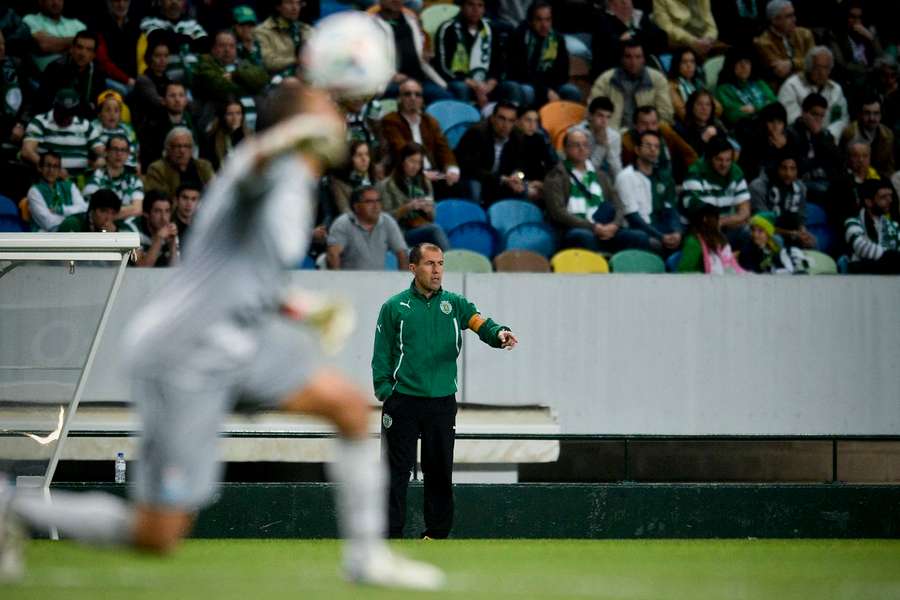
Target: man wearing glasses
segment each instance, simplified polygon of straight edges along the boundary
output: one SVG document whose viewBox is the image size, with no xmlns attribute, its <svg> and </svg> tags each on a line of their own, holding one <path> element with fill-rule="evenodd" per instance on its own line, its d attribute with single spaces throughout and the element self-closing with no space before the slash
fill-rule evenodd
<svg viewBox="0 0 900 600">
<path fill-rule="evenodd" d="M 87 211 L 87 204 L 72 179 L 64 179 L 60 178 L 61 170 L 61 159 L 58 153 L 48 151 L 40 155 L 39 166 L 40 180 L 29 189 L 27 195 L 28 206 L 31 214 L 32 231 L 51 232 L 55 231 L 66 217 Z"/>
<path fill-rule="evenodd" d="M 200 190 L 213 178 L 214 171 L 210 162 L 204 159 L 193 159 L 194 139 L 191 130 L 185 127 L 179 126 L 169 131 L 165 140 L 165 150 L 161 159 L 154 162 L 149 166 L 145 180 L 147 190 L 156 189 L 162 191 L 169 197 L 175 197 L 177 189 L 184 184 L 191 183 L 197 185 Z"/>
<path fill-rule="evenodd" d="M 400 270 L 405 270 L 408 266 L 407 246 L 400 227 L 392 217 L 382 211 L 380 195 L 377 189 L 371 186 L 362 186 L 353 191 L 350 199 L 351 213 L 342 214 L 332 224 L 327 241 L 327 263 L 330 270 L 385 270 L 386 252 L 391 251 L 396 257 Z"/>
<path fill-rule="evenodd" d="M 94 170 L 83 190 L 84 196 L 88 198 L 99 189 L 108 189 L 114 192 L 122 202 L 122 208 L 116 216 L 115 220 L 123 220 L 130 225 L 134 218 L 143 214 L 142 203 L 144 196 L 143 184 L 140 178 L 134 173 L 126 169 L 125 165 L 130 155 L 130 148 L 128 140 L 122 135 L 112 135 L 106 143 L 106 165 L 102 168 Z"/>
</svg>

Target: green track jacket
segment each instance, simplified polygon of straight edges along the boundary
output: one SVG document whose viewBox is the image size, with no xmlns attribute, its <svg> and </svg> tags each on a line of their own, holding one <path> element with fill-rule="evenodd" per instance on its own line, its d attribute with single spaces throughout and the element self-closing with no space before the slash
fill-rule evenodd
<svg viewBox="0 0 900 600">
<path fill-rule="evenodd" d="M 440 289 L 428 298 L 419 293 L 413 281 L 410 288 L 393 296 L 382 305 L 376 327 L 372 365 L 375 394 L 380 401 L 387 399 L 394 390 L 404 394 L 426 397 L 441 397 L 457 393 L 457 358 L 460 352 L 462 331 L 468 328 L 476 332 L 482 341 L 495 348 L 500 347 L 499 332 L 509 329 L 481 316 L 474 305 L 462 296 Z"/>
</svg>

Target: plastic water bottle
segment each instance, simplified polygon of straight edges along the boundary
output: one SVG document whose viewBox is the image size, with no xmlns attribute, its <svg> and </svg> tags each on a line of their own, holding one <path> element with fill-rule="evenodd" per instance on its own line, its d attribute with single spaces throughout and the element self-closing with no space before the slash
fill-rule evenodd
<svg viewBox="0 0 900 600">
<path fill-rule="evenodd" d="M 124 484 L 126 481 L 126 464 L 124 452 L 119 452 L 116 454 L 115 467 L 115 484 Z"/>
</svg>

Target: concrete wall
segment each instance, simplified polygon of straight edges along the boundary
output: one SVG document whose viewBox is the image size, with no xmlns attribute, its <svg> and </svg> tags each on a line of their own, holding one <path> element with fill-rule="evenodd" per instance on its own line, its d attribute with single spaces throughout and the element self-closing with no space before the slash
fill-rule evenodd
<svg viewBox="0 0 900 600">
<path fill-rule="evenodd" d="M 445 288 L 465 293 L 483 313 L 511 326 L 521 341 L 514 352 L 492 350 L 467 333 L 461 364 L 461 401 L 502 405 L 549 405 L 557 411 L 564 433 L 654 434 L 681 435 L 720 434 L 898 434 L 900 424 L 900 277 L 737 277 L 609 275 L 585 276 L 523 274 L 445 275 Z M 80 267 L 74 276 L 61 267 L 21 267 L 0 279 L 0 366 L 45 366 L 41 371 L 0 369 L 0 400 L 65 399 L 71 392 L 78 371 L 48 371 L 48 367 L 79 367 L 99 313 L 96 306 L 110 280 L 108 272 Z M 375 319 L 382 301 L 409 284 L 409 276 L 399 273 L 331 273 L 303 271 L 293 275 L 298 285 L 342 293 L 355 303 L 360 325 L 338 363 L 358 382 L 371 390 L 369 365 Z M 127 275 L 84 400 L 128 400 L 127 383 L 116 367 L 117 335 L 129 316 L 156 290 L 167 272 L 130 269 Z"/>
</svg>

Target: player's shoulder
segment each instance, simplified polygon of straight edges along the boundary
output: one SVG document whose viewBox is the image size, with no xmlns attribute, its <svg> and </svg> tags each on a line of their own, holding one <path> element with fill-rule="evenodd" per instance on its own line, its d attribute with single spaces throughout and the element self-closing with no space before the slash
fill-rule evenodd
<svg viewBox="0 0 900 600">
<path fill-rule="evenodd" d="M 408 302 L 412 295 L 412 291 L 409 287 L 398 292 L 387 299 L 384 304 L 386 306 L 390 306 L 394 307 L 399 305 L 402 302 Z"/>
</svg>

